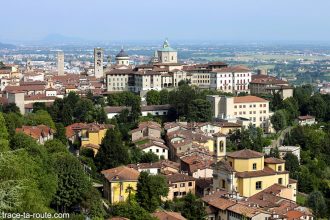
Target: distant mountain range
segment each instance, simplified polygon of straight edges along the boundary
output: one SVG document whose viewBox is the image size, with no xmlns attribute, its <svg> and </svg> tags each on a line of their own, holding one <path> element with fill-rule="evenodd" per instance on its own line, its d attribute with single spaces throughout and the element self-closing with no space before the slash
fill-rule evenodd
<svg viewBox="0 0 330 220">
<path fill-rule="evenodd" d="M 0 41 L 0 49 L 15 49 L 16 47 L 16 46 L 12 44 L 8 44 L 2 43 Z"/>
</svg>

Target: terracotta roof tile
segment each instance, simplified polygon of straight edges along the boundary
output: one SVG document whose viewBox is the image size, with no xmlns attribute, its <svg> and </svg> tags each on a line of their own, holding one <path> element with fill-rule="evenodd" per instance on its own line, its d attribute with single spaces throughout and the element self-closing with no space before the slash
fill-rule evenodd
<svg viewBox="0 0 330 220">
<path fill-rule="evenodd" d="M 101 171 L 101 172 L 108 181 L 137 181 L 139 176 L 139 172 L 136 170 L 132 168 L 130 168 L 126 166 L 121 166 L 119 167 L 118 167 L 106 170 Z"/>
<path fill-rule="evenodd" d="M 227 156 L 233 158 L 249 159 L 252 158 L 259 158 L 264 156 L 264 154 L 259 152 L 248 149 L 244 149 L 242 150 L 231 152 L 228 153 Z"/>
<path fill-rule="evenodd" d="M 272 164 L 280 164 L 285 163 L 285 160 L 280 159 L 272 157 L 268 158 L 265 158 L 264 161 L 265 163 Z"/>
<path fill-rule="evenodd" d="M 195 181 L 195 178 L 192 177 L 184 174 L 178 173 L 174 173 L 176 174 L 167 175 L 165 176 L 168 181 L 168 182 L 172 183 L 183 182 L 191 181 Z"/>
<path fill-rule="evenodd" d="M 176 212 L 167 211 L 163 210 L 165 211 L 158 211 L 152 214 L 152 215 L 160 220 L 185 220 L 187 219 L 183 217 L 180 213 Z"/>
<path fill-rule="evenodd" d="M 259 102 L 269 102 L 269 101 L 259 97 L 255 96 L 247 95 L 249 96 L 242 96 L 234 97 L 234 103 L 244 103 Z"/>
</svg>

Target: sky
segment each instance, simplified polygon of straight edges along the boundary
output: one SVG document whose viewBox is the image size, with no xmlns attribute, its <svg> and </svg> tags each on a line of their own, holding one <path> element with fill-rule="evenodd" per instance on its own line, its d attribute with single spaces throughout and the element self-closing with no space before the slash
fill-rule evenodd
<svg viewBox="0 0 330 220">
<path fill-rule="evenodd" d="M 50 34 L 56 34 L 88 40 L 99 41 L 138 41 L 161 40 L 168 38 L 177 41 L 214 41 L 223 42 L 248 41 L 252 42 L 267 41 L 308 41 L 312 42 L 321 41 L 330 42 L 330 0 L 169 0 L 165 1 L 153 0 L 40 0 L 0 0 L 1 9 L 0 18 L 1 23 L 0 36 L 0 42 L 29 41 L 38 41 Z"/>
</svg>

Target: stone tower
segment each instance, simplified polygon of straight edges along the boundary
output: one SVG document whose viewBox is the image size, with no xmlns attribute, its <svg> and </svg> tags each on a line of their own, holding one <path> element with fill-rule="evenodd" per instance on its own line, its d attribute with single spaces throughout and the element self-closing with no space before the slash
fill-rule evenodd
<svg viewBox="0 0 330 220">
<path fill-rule="evenodd" d="M 27 72 L 32 72 L 33 71 L 33 67 L 31 59 L 28 59 L 26 63 L 26 68 Z"/>
<path fill-rule="evenodd" d="M 169 43 L 167 39 L 166 39 L 163 44 L 163 47 L 159 50 L 157 51 L 158 57 L 158 62 L 163 63 L 176 63 L 178 62 L 177 55 L 177 51 L 175 49 L 171 48 Z"/>
<path fill-rule="evenodd" d="M 59 51 L 57 54 L 57 65 L 58 75 L 64 75 L 64 55 L 63 51 Z"/>
<path fill-rule="evenodd" d="M 220 133 L 217 133 L 213 134 L 214 140 L 214 149 L 213 147 L 214 153 L 213 151 L 214 155 L 215 161 L 216 162 L 223 159 L 226 155 L 226 135 L 223 134 L 219 132 Z"/>
<path fill-rule="evenodd" d="M 100 78 L 103 77 L 103 62 L 104 50 L 101 48 L 94 48 L 94 74 L 96 78 Z"/>
</svg>

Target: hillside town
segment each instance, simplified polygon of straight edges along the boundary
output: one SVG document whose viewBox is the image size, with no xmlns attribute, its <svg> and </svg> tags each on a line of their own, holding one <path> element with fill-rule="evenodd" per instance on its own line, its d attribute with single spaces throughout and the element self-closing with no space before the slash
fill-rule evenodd
<svg viewBox="0 0 330 220">
<path fill-rule="evenodd" d="M 94 62 L 82 71 L 67 71 L 65 64 L 66 54 L 62 51 L 56 52 L 57 60 L 56 66 L 39 66 L 32 60 L 27 60 L 25 65 L 0 64 L 0 106 L 0 132 L 0 142 L 8 151 L 23 148 L 30 154 L 40 155 L 30 149 L 45 148 L 50 157 L 54 157 L 60 168 L 57 178 L 64 178 L 62 188 L 54 191 L 55 198 L 49 203 L 52 208 L 64 212 L 70 211 L 94 217 L 126 220 L 128 216 L 141 215 L 130 219 L 199 219 L 218 220 L 249 219 L 253 220 L 276 219 L 290 220 L 297 219 L 313 220 L 321 216 L 309 204 L 301 201 L 312 198 L 313 190 L 299 169 L 301 163 L 305 164 L 307 151 L 315 157 L 320 154 L 306 150 L 305 142 L 294 140 L 298 129 L 310 129 L 327 118 L 326 113 L 319 113 L 320 109 L 308 108 L 304 96 L 309 87 L 295 87 L 286 80 L 269 75 L 264 71 L 240 65 L 234 66 L 221 61 L 188 64 L 180 62 L 180 55 L 166 39 L 148 62 L 138 65 L 133 64 L 123 47 L 112 61 L 102 48 L 94 48 Z M 70 187 L 82 187 L 80 180 L 90 182 L 90 196 L 67 201 L 63 193 L 72 193 Z M 76 161 L 81 170 L 79 179 L 65 180 L 67 172 L 78 172 L 67 169 L 69 159 Z M 136 213 L 130 215 L 127 206 L 133 206 Z M 313 101 L 314 95 L 311 90 L 308 99 Z M 71 181 L 69 186 L 65 186 L 64 181 Z"/>
</svg>

